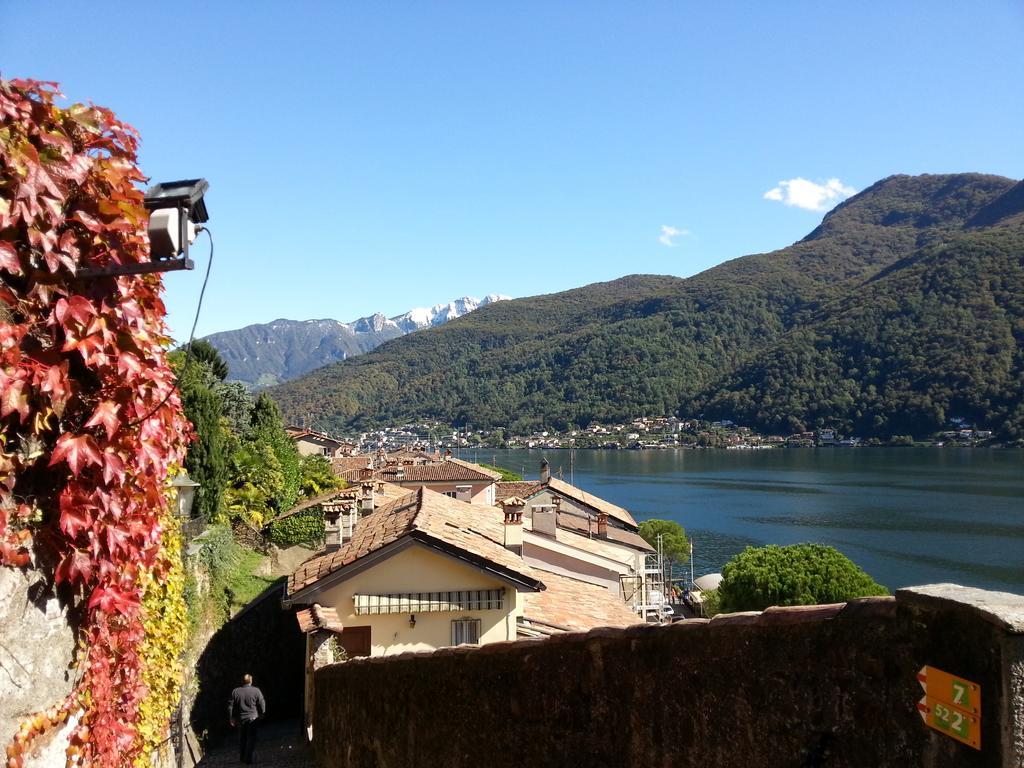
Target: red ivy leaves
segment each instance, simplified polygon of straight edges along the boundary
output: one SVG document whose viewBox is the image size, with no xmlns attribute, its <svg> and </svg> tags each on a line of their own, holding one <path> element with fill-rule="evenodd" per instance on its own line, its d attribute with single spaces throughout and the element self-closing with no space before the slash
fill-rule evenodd
<svg viewBox="0 0 1024 768">
<path fill-rule="evenodd" d="M 12 273 L 17 274 L 21 274 L 21 267 L 16 250 L 11 243 L 0 241 L 0 268 Z"/>
<path fill-rule="evenodd" d="M 117 430 L 121 423 L 118 414 L 121 408 L 119 404 L 113 401 L 102 401 L 96 408 L 91 418 L 85 424 L 86 427 L 90 427 L 102 425 L 106 431 L 109 440 Z"/>
<path fill-rule="evenodd" d="M 64 433 L 58 439 L 51 456 L 50 467 L 61 462 L 66 462 L 72 473 L 76 478 L 81 472 L 84 467 L 93 464 L 102 465 L 102 458 L 100 452 L 91 436 L 87 434 L 75 437 L 70 433 Z"/>
<path fill-rule="evenodd" d="M 105 108 L 77 105 L 64 110 L 54 104 L 54 84 L 0 81 L 0 562 L 17 567 L 28 564 L 32 533 L 45 526 L 48 535 L 36 537 L 36 547 L 51 546 L 57 551 L 38 562 L 57 562 L 53 579 L 72 586 L 85 604 L 83 675 L 75 697 L 83 713 L 67 757 L 70 764 L 130 767 L 137 756 L 138 703 L 145 695 L 137 647 L 142 638 L 140 569 L 162 563 L 160 517 L 165 506 L 164 483 L 169 465 L 181 463 L 190 430 L 173 390 L 174 378 L 166 360 L 161 279 L 155 276 L 78 279 L 78 270 L 149 260 L 146 217 L 137 183 L 144 179 L 136 164 L 137 134 Z M 26 748 L 24 739 L 9 746 L 8 757 L 18 760 Z M 15 501 L 32 497 L 34 508 Z"/>
</svg>

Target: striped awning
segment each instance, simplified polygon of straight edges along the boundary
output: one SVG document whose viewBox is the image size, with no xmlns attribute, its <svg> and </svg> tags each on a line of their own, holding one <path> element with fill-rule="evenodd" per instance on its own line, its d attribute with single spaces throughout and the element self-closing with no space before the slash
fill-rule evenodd
<svg viewBox="0 0 1024 768">
<path fill-rule="evenodd" d="M 480 590 L 460 590 L 429 592 L 377 594 L 355 594 L 354 598 L 356 615 L 411 613 L 438 612 L 458 612 L 488 610 L 504 610 L 505 588 Z"/>
</svg>

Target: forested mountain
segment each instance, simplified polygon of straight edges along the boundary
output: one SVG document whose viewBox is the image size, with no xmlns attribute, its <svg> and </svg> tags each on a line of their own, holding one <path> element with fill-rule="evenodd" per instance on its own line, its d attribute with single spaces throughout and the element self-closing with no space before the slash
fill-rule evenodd
<svg viewBox="0 0 1024 768">
<path fill-rule="evenodd" d="M 545 426 L 561 429 L 640 415 L 704 414 L 777 431 L 830 425 L 865 436 L 922 435 L 945 426 L 949 417 L 958 416 L 1011 437 L 1024 437 L 1024 352 L 1024 184 L 996 176 L 961 174 L 887 178 L 835 208 L 806 239 L 776 252 L 740 257 L 688 279 L 637 275 L 560 293 L 494 304 L 449 324 L 388 342 L 369 354 L 316 371 L 271 391 L 287 415 L 311 412 L 338 429 L 428 417 L 482 427 L 507 426 L 516 431 Z"/>
<path fill-rule="evenodd" d="M 204 338 L 216 348 L 228 365 L 230 379 L 242 382 L 252 387 L 263 387 L 285 381 L 322 366 L 364 353 L 375 348 L 385 341 L 425 328 L 437 326 L 494 302 L 508 299 L 504 295 L 490 294 L 480 300 L 470 297 L 464 297 L 428 308 L 416 308 L 397 316 L 389 318 L 379 313 L 345 323 L 330 319 L 300 321 L 281 319 L 265 324 L 256 324 L 235 330 L 216 333 Z"/>
</svg>

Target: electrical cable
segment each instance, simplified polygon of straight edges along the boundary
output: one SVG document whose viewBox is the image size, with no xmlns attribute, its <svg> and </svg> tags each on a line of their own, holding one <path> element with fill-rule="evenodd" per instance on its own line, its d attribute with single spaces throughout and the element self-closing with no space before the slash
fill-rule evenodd
<svg viewBox="0 0 1024 768">
<path fill-rule="evenodd" d="M 214 243 L 212 234 L 208 228 L 198 225 L 197 232 L 204 232 L 208 235 L 210 246 L 208 262 L 200 292 L 199 298 L 188 342 L 185 346 L 185 358 L 181 374 L 178 380 L 184 379 L 188 371 L 190 362 L 193 358 L 192 351 L 192 346 L 212 266 L 214 255 Z M 128 428 L 136 426 L 147 420 L 163 407 L 174 393 L 179 391 L 176 382 L 161 402 L 144 416 L 128 424 Z"/>
</svg>

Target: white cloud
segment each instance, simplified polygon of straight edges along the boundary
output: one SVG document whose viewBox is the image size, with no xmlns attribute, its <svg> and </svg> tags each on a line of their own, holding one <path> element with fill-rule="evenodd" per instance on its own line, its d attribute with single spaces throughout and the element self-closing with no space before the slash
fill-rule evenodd
<svg viewBox="0 0 1024 768">
<path fill-rule="evenodd" d="M 669 247 L 673 247 L 678 244 L 675 242 L 676 238 L 683 237 L 690 235 L 690 230 L 677 228 L 669 225 L 662 225 L 660 235 L 657 240 L 662 244 Z"/>
<path fill-rule="evenodd" d="M 844 184 L 837 178 L 828 179 L 824 184 L 819 184 L 800 177 L 792 179 L 780 181 L 777 186 L 764 193 L 764 199 L 781 202 L 788 206 L 814 211 L 822 212 L 828 210 L 838 203 L 855 194 L 857 190 Z"/>
</svg>

